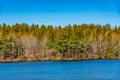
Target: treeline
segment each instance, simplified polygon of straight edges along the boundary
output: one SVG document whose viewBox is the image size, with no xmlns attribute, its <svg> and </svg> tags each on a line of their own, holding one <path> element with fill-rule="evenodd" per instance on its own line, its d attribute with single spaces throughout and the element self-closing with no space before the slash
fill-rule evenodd
<svg viewBox="0 0 120 80">
<path fill-rule="evenodd" d="M 47 60 L 72 60 L 91 59 L 119 59 L 120 57 L 120 26 L 111 27 L 109 24 L 103 25 L 88 24 L 74 25 L 68 25 L 64 27 L 58 26 L 57 26 L 47 25 L 49 26 L 43 25 L 40 26 L 36 24 L 29 25 L 25 23 L 21 24 L 16 24 L 11 26 L 4 23 L 5 24 L 0 25 L 0 60 L 17 61 L 28 61 Z"/>
</svg>

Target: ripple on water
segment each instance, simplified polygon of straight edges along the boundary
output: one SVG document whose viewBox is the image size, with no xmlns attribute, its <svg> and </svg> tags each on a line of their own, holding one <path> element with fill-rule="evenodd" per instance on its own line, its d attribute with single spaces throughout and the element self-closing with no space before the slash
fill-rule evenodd
<svg viewBox="0 0 120 80">
<path fill-rule="evenodd" d="M 0 80 L 120 80 L 120 76 L 119 78 L 120 72 L 120 60 L 93 60 L 89 61 L 64 61 L 66 62 L 58 61 L 54 61 L 36 62 L 32 62 L 14 63 L 1 63 L 0 66 Z"/>
</svg>

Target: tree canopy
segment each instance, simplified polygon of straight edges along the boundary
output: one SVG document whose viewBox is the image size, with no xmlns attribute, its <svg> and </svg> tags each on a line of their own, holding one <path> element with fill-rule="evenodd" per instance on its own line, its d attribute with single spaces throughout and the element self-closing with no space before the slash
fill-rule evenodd
<svg viewBox="0 0 120 80">
<path fill-rule="evenodd" d="M 16 23 L 16 24 L 11 26 L 4 23 L 1 25 L 0 26 L 0 56 L 1 60 L 5 60 L 7 59 L 12 60 L 16 59 L 15 60 L 19 59 L 22 60 L 72 60 L 91 59 L 119 59 L 120 57 L 120 26 L 111 27 L 110 24 L 102 25 L 94 24 L 68 25 L 64 27 L 59 26 L 55 26 L 49 25 L 48 26 L 44 25 L 38 26 L 40 25 L 36 24 L 29 25 L 25 23 L 21 24 Z"/>
</svg>

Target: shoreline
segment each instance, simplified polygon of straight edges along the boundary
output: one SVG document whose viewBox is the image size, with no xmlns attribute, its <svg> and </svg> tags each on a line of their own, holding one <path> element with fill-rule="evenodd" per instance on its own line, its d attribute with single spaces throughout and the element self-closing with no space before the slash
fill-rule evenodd
<svg viewBox="0 0 120 80">
<path fill-rule="evenodd" d="M 39 62 L 52 61 L 58 61 L 62 62 L 75 61 L 90 61 L 94 60 L 92 61 L 97 60 L 120 60 L 120 59 L 83 59 L 79 60 L 37 60 L 25 61 L 20 60 L 18 61 L 12 60 L 14 61 L 8 61 L 6 60 L 0 61 L 0 63 L 16 63 L 29 62 Z"/>
</svg>

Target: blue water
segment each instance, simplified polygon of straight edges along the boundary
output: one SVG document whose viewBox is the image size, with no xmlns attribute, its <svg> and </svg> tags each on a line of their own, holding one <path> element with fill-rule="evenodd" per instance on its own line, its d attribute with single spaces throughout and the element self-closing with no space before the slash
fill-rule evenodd
<svg viewBox="0 0 120 80">
<path fill-rule="evenodd" d="M 31 62 L 13 63 L 0 63 L 0 80 L 120 80 L 120 60 L 93 60 L 89 61 L 64 61 L 66 62 L 58 61 L 54 61 L 36 62 Z"/>
</svg>

